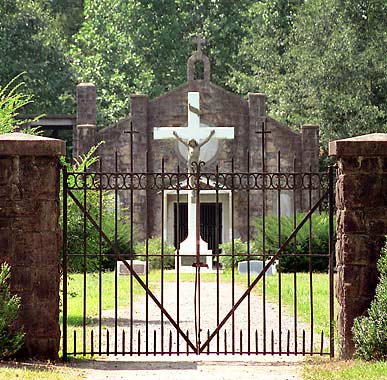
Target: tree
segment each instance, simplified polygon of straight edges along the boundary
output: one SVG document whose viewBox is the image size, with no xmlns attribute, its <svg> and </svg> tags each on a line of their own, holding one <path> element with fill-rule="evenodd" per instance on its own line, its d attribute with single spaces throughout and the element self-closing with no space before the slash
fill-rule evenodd
<svg viewBox="0 0 387 380">
<path fill-rule="evenodd" d="M 272 0 L 251 6 L 249 11 L 250 19 L 247 36 L 244 40 L 240 52 L 240 58 L 243 62 L 243 70 L 235 69 L 230 83 L 240 92 L 247 92 L 255 82 L 259 85 L 257 90 L 268 93 L 270 109 L 272 115 L 296 128 L 302 124 L 311 122 L 320 124 L 322 144 L 325 148 L 329 140 L 387 129 L 386 89 L 387 83 L 386 39 L 387 5 L 381 1 L 315 0 L 306 1 Z"/>
<path fill-rule="evenodd" d="M 71 68 L 66 53 L 65 41 L 46 0 L 35 1 L 31 0 L 1 0 L 0 5 L 0 48 L 2 55 L 0 69 L 0 83 L 6 83 L 22 72 L 26 72 L 25 79 L 29 93 L 35 95 L 35 101 L 27 108 L 25 112 L 44 113 L 66 113 L 73 109 L 73 99 L 72 95 L 75 86 L 72 77 Z"/>
<path fill-rule="evenodd" d="M 129 97 L 131 93 L 140 92 L 148 92 L 154 76 L 141 55 L 136 54 L 133 43 L 133 39 L 130 32 L 133 5 L 125 5 L 126 1 L 107 0 L 103 1 L 85 1 L 85 20 L 79 32 L 75 37 L 71 53 L 73 66 L 77 72 L 77 80 L 95 83 L 98 89 L 98 95 L 97 99 L 100 123 L 105 123 L 116 120 L 129 112 Z"/>
<path fill-rule="evenodd" d="M 79 32 L 75 37 L 74 44 L 71 54 L 78 81 L 91 81 L 97 85 L 98 93 L 99 122 L 105 124 L 125 115 L 129 112 L 128 98 L 131 92 L 143 92 L 155 97 L 185 82 L 186 78 L 186 62 L 191 52 L 195 49 L 191 38 L 198 33 L 203 33 L 207 40 L 205 50 L 210 57 L 212 64 L 212 76 L 215 82 L 221 85 L 225 84 L 230 67 L 234 65 L 235 59 L 239 44 L 244 32 L 240 27 L 245 17 L 244 11 L 252 1 L 234 2 L 226 0 L 205 0 L 199 2 L 195 0 L 151 0 L 145 1 L 123 0 L 85 1 L 85 20 Z"/>
</svg>

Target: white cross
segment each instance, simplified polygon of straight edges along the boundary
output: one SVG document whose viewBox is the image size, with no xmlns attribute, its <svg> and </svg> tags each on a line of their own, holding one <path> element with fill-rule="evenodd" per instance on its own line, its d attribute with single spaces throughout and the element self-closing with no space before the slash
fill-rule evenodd
<svg viewBox="0 0 387 380">
<path fill-rule="evenodd" d="M 214 127 L 202 126 L 200 123 L 200 101 L 199 92 L 188 92 L 188 123 L 187 127 L 162 127 L 154 128 L 154 139 L 169 139 L 176 138 L 173 133 L 177 133 L 179 137 L 185 140 L 195 139 L 199 143 L 207 138 L 214 129 L 215 132 L 212 138 L 221 139 L 234 139 L 234 127 Z M 194 197 L 194 191 L 190 189 L 188 196 L 188 235 L 185 241 L 180 244 L 180 255 L 195 255 L 196 251 L 195 247 L 199 246 L 200 255 L 206 255 L 206 261 L 209 269 L 212 269 L 212 257 L 207 245 L 199 236 L 196 236 L 196 222 L 197 218 L 196 211 L 196 200 Z"/>
<path fill-rule="evenodd" d="M 197 114 L 190 109 L 190 105 L 196 109 L 200 110 L 199 92 L 188 92 L 188 123 L 187 127 L 158 127 L 154 128 L 154 139 L 170 139 L 175 138 L 172 132 L 176 132 L 181 138 L 186 140 L 195 139 L 198 143 L 208 137 L 212 130 L 215 130 L 215 134 L 211 138 L 220 139 L 234 139 L 234 127 L 216 127 L 214 128 L 206 126 L 201 126 L 200 121 L 200 115 Z"/>
</svg>

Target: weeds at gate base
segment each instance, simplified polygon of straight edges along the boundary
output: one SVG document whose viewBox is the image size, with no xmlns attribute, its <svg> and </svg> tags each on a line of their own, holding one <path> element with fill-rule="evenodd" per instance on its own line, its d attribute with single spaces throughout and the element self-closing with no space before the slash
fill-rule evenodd
<svg viewBox="0 0 387 380">
<path fill-rule="evenodd" d="M 10 276 L 10 267 L 5 263 L 3 263 L 0 268 L 0 359 L 6 358 L 11 356 L 18 352 L 22 346 L 24 341 L 24 334 L 21 330 L 14 332 L 12 328 L 13 323 L 16 321 L 18 312 L 20 305 L 20 297 L 15 295 L 11 295 L 9 282 Z"/>
<path fill-rule="evenodd" d="M 356 357 L 366 360 L 387 360 L 387 249 L 385 246 L 382 250 L 377 266 L 380 274 L 380 279 L 375 292 L 375 297 L 368 310 L 368 316 L 359 317 L 355 319 L 353 327 L 353 337 L 356 349 Z"/>
<path fill-rule="evenodd" d="M 387 362 L 364 362 L 360 360 L 352 360 L 348 361 L 332 360 L 333 359 L 326 360 L 320 358 L 316 359 L 310 359 L 305 362 L 301 377 L 305 380 L 382 380 L 387 380 Z"/>
<path fill-rule="evenodd" d="M 0 362 L 0 379 L 15 380 L 66 380 L 70 379 L 72 380 L 84 378 L 79 370 L 77 370 L 60 365 L 53 365 L 49 363 L 35 362 L 12 362 Z"/>
</svg>

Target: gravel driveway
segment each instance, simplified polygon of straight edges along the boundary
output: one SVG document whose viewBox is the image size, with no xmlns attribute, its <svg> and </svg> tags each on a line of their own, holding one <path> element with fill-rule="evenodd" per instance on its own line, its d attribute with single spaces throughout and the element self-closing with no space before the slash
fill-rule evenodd
<svg viewBox="0 0 387 380">
<path fill-rule="evenodd" d="M 281 320 L 282 343 L 279 342 L 279 309 L 277 304 L 266 301 L 264 308 L 262 297 L 251 293 L 249 302 L 247 297 L 235 311 L 234 318 L 230 317 L 210 343 L 208 348 L 212 352 L 217 351 L 219 343 L 219 351 L 224 353 L 257 352 L 279 352 L 280 343 L 282 351 L 293 351 L 295 347 L 295 332 L 294 319 L 286 308 L 282 307 Z M 160 352 L 163 344 L 163 351 L 167 353 L 171 350 L 173 352 L 187 353 L 187 342 L 177 333 L 176 329 L 165 316 L 161 324 L 161 311 L 149 297 L 148 322 L 146 318 L 146 297 L 141 297 L 134 302 L 134 317 L 132 343 L 130 338 L 129 317 L 129 308 L 118 309 L 117 342 L 118 351 L 122 350 L 123 343 L 127 352 L 131 347 L 134 354 L 146 352 L 147 347 L 149 353 Z M 217 286 L 215 282 L 201 282 L 200 325 L 201 330 L 200 339 L 202 345 L 207 338 L 217 327 Z M 186 335 L 187 331 L 192 344 L 196 347 L 195 332 L 195 282 L 180 282 L 179 309 L 179 327 Z M 177 322 L 177 287 L 175 282 L 164 282 L 163 305 L 173 319 Z M 230 282 L 220 283 L 219 296 L 219 320 L 222 321 L 232 307 L 232 286 Z M 114 310 L 103 311 L 103 325 L 109 329 L 109 351 L 114 353 L 115 343 Z M 303 343 L 303 330 L 305 330 L 305 351 L 309 351 L 311 343 L 311 335 L 309 326 L 297 321 L 297 348 L 301 352 Z M 236 285 L 234 291 L 234 303 L 240 298 L 245 289 Z M 313 334 L 314 345 L 320 345 L 320 336 Z M 160 289 L 155 296 L 161 301 L 161 294 Z M 125 341 L 123 342 L 122 334 L 125 330 Z M 193 349 L 189 347 L 188 352 L 194 353 Z M 264 338 L 264 327 L 267 334 Z M 262 318 L 265 311 L 266 319 Z M 106 336 L 102 339 L 106 343 Z M 207 353 L 207 346 L 203 353 Z M 250 309 L 250 318 L 247 310 Z"/>
</svg>

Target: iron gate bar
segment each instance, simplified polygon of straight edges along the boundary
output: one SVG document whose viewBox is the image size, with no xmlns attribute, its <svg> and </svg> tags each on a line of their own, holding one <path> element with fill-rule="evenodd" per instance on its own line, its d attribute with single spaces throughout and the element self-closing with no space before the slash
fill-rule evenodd
<svg viewBox="0 0 387 380">
<path fill-rule="evenodd" d="M 231 231 L 232 253 L 232 298 L 232 329 L 231 333 L 232 345 L 232 354 L 235 354 L 235 315 L 234 311 L 235 299 L 235 232 L 234 234 L 235 228 L 234 210 L 235 208 L 235 200 L 234 185 L 235 187 L 234 178 L 234 158 L 232 158 L 231 163 L 232 178 L 231 191 Z"/>
<path fill-rule="evenodd" d="M 180 289 L 179 285 L 180 277 L 180 191 L 178 187 L 177 191 L 177 197 L 176 218 L 176 222 L 177 226 L 176 231 L 177 231 L 176 238 L 176 255 L 175 259 L 176 275 L 176 294 L 177 298 L 176 313 L 177 325 L 180 326 Z M 179 356 L 180 347 L 179 338 L 179 334 L 177 334 L 177 351 Z M 179 179 L 180 177 L 180 167 L 178 164 L 177 169 Z"/>
<path fill-rule="evenodd" d="M 264 267 L 263 269 L 257 276 L 250 286 L 246 290 L 233 307 L 224 318 L 210 336 L 210 338 L 201 346 L 200 353 L 206 348 L 209 343 L 223 326 L 251 291 L 263 276 L 264 274 L 270 267 L 279 256 L 289 243 L 299 231 L 307 221 L 320 205 L 325 198 L 330 194 L 328 189 L 323 195 L 316 203 L 308 212 L 286 240 Z M 263 352 L 266 352 L 265 348 Z"/>
<path fill-rule="evenodd" d="M 87 231 L 86 226 L 87 228 L 87 221 L 85 213 L 83 216 L 83 321 L 82 325 L 83 331 L 83 352 L 87 351 L 86 350 L 86 303 L 87 289 L 86 287 L 87 283 L 86 266 L 87 262 L 86 260 L 87 242 L 86 237 Z M 86 178 L 84 179 L 83 194 L 83 204 L 85 210 L 86 208 L 87 201 L 86 184 Z"/>
<path fill-rule="evenodd" d="M 297 326 L 297 270 L 297 237 L 295 234 L 293 241 L 293 255 L 294 259 L 293 262 L 294 274 L 293 278 L 294 296 L 294 305 L 293 303 L 294 311 L 294 349 L 296 353 L 298 350 L 298 342 L 297 335 L 298 337 Z M 293 193 L 293 228 L 296 228 L 297 224 L 296 215 L 296 186 L 294 186 Z M 297 171 L 296 170 L 296 159 L 294 156 L 293 165 L 293 172 Z"/>
<path fill-rule="evenodd" d="M 334 291 L 334 255 L 335 251 L 334 234 L 334 209 L 333 207 L 335 199 L 334 192 L 334 171 L 337 167 L 336 165 L 332 166 L 332 165 L 328 167 L 329 203 L 330 207 L 329 208 L 329 284 L 330 302 L 329 300 L 330 308 L 330 327 L 329 325 L 330 335 L 329 339 L 330 341 L 330 357 L 333 358 L 334 356 Z"/>
<path fill-rule="evenodd" d="M 143 281 L 126 261 L 122 261 L 122 262 L 138 282 L 145 291 L 151 298 L 181 335 L 190 347 L 196 352 L 196 348 L 193 344 L 187 337 L 167 311 L 161 304 L 158 300 L 156 296 L 147 288 Z M 91 216 L 88 211 L 84 209 L 82 205 L 70 190 L 68 190 L 68 193 L 75 203 L 86 216 L 88 220 L 92 223 L 94 227 L 98 230 L 98 225 Z M 106 242 L 110 245 L 114 252 L 112 256 L 119 260 L 121 259 L 120 254 L 116 247 L 110 240 L 102 230 L 101 232 L 102 236 Z M 67 340 L 67 336 L 63 338 Z"/>
<path fill-rule="evenodd" d="M 63 357 L 66 362 L 67 358 L 67 312 L 68 314 L 67 305 L 67 269 L 67 247 L 67 235 L 68 231 L 67 224 L 67 194 L 68 190 L 67 175 L 67 169 L 64 165 L 62 169 L 63 177 L 63 265 L 63 326 Z"/>
<path fill-rule="evenodd" d="M 250 265 L 250 192 L 249 188 L 246 190 L 247 194 L 247 254 L 248 266 L 247 285 L 249 288 L 251 280 Z M 250 338 L 251 332 L 251 325 L 250 321 L 251 311 L 251 298 L 249 293 L 248 298 L 248 317 L 247 321 L 248 325 L 247 327 L 248 329 L 248 350 L 250 353 L 251 342 Z M 249 175 L 250 171 L 250 152 L 248 149 L 247 154 L 247 172 Z"/>
<path fill-rule="evenodd" d="M 279 257 L 278 262 L 277 268 L 278 274 L 278 302 L 279 314 L 278 327 L 279 351 L 282 352 L 282 300 L 281 296 L 282 292 L 281 271 L 281 257 Z M 281 188 L 280 184 L 281 178 L 280 175 L 278 179 L 277 202 L 277 213 L 278 235 L 278 249 L 281 245 Z M 278 151 L 277 156 L 277 170 L 279 174 L 281 171 L 281 153 L 282 152 Z"/>
<path fill-rule="evenodd" d="M 310 307 L 310 327 L 311 331 L 310 344 L 310 350 L 312 353 L 313 349 L 313 334 L 314 323 L 313 300 L 314 302 L 313 295 L 313 278 L 312 271 L 313 269 L 312 258 L 313 257 L 309 256 L 309 285 Z M 309 221 L 309 238 L 308 251 L 311 256 L 312 250 L 312 218 L 310 218 Z M 309 208 L 311 208 L 312 202 L 312 192 L 311 188 L 312 184 L 311 183 L 312 179 L 310 177 L 309 182 L 309 189 L 308 193 L 309 203 Z M 311 166 L 309 166 L 309 170 L 311 173 Z"/>
<path fill-rule="evenodd" d="M 266 178 L 265 155 L 265 135 L 272 132 L 266 130 L 266 118 L 261 123 L 261 130 L 254 133 L 261 135 L 261 151 L 262 173 L 263 179 L 262 186 L 262 239 L 263 267 L 265 267 L 266 253 L 266 230 L 265 226 L 266 208 Z M 263 304 L 263 316 L 262 320 L 263 324 L 263 350 L 266 354 L 266 271 L 263 271 L 263 298 L 262 296 Z"/>
<path fill-rule="evenodd" d="M 196 166 L 196 218 L 195 234 L 196 246 L 195 254 L 196 254 L 195 282 L 194 306 L 195 308 L 195 325 L 196 353 L 199 354 L 200 352 L 200 321 L 201 317 L 200 312 L 200 304 L 201 300 L 200 293 L 200 270 L 201 266 L 200 249 L 200 178 L 201 160 L 195 164 L 192 164 L 192 170 Z M 191 195 L 195 196 L 193 191 L 193 194 L 188 194 L 188 198 Z M 188 214 L 188 218 L 190 217 Z"/>
<path fill-rule="evenodd" d="M 133 267 L 133 207 L 133 189 L 131 186 L 130 191 L 130 249 L 131 253 L 130 260 L 130 266 Z M 124 132 L 130 134 L 130 175 L 131 183 L 133 183 L 133 174 L 134 170 L 133 155 L 133 142 L 134 134 L 140 133 L 133 129 L 133 123 L 131 119 L 130 124 L 130 130 Z M 134 312 L 133 282 L 133 276 L 130 276 L 130 318 L 133 322 Z M 118 199 L 117 192 L 118 190 L 116 185 L 115 188 L 115 193 L 116 191 L 115 202 L 116 207 L 115 214 L 115 237 L 117 240 L 117 203 Z M 130 352 L 134 351 L 133 350 L 133 323 L 130 324 Z M 118 163 L 117 150 L 115 153 L 115 166 L 116 174 L 118 171 Z M 115 326 L 116 330 L 115 341 L 115 354 L 117 354 L 117 326 Z M 117 316 L 115 322 L 117 325 Z M 116 311 L 117 313 L 117 306 Z"/>
<path fill-rule="evenodd" d="M 161 287 L 161 304 L 164 308 L 164 232 L 161 235 L 161 262 L 160 266 L 161 270 L 160 274 L 161 278 L 160 277 Z M 164 181 L 165 161 L 163 156 L 161 162 L 161 178 L 162 182 L 161 199 L 161 220 L 162 226 L 161 228 L 163 232 L 164 227 Z M 161 321 L 160 323 L 161 325 L 161 351 L 164 351 L 164 317 L 162 311 L 160 317 Z"/>
<path fill-rule="evenodd" d="M 118 273 L 117 266 L 115 266 L 114 273 L 114 316 L 115 314 L 114 323 L 114 350 L 115 356 L 117 353 L 118 328 Z M 115 194 L 114 199 L 114 243 L 117 247 L 118 231 L 118 189 L 115 185 L 114 194 Z M 116 150 L 115 153 L 115 172 L 118 173 L 118 155 Z M 133 332 L 131 328 L 130 333 L 130 341 L 132 338 L 132 334 Z M 131 305 L 132 303 L 132 293 L 131 291 L 130 300 Z M 117 174 L 115 174 L 115 183 L 117 183 Z"/>
<path fill-rule="evenodd" d="M 145 309 L 146 329 L 146 354 L 148 357 L 149 351 L 149 342 L 148 344 L 149 338 L 149 297 L 147 292 L 146 294 L 146 301 L 145 299 L 146 305 Z M 146 282 L 145 284 L 148 289 L 149 287 L 149 242 L 147 237 L 145 240 L 146 268 Z M 146 165 L 146 170 L 147 174 L 149 172 L 148 151 L 147 149 L 145 157 L 146 157 L 145 167 Z M 149 235 L 149 227 L 147 219 L 146 221 L 146 236 L 148 237 Z M 148 211 L 148 195 L 146 195 L 146 208 Z"/>
<path fill-rule="evenodd" d="M 99 266 L 98 291 L 99 289 L 98 296 L 98 316 L 99 314 L 98 323 L 98 346 L 99 354 L 101 354 L 102 346 L 102 237 L 101 233 L 102 229 L 102 204 L 103 196 L 102 187 L 102 183 L 100 183 L 99 196 L 99 227 L 100 231 L 98 231 L 99 247 Z M 99 168 L 100 172 L 102 172 L 102 159 L 100 159 Z"/>
<path fill-rule="evenodd" d="M 220 297 L 220 287 L 219 283 L 220 279 L 219 266 L 220 268 L 219 255 L 219 198 L 219 167 L 217 163 L 216 168 L 216 190 L 215 194 L 216 198 L 216 206 L 215 213 L 216 211 L 215 224 L 215 248 L 214 246 L 216 257 L 216 282 L 217 280 L 216 293 L 217 304 L 216 317 L 217 325 L 219 324 L 220 318 L 220 307 L 219 303 Z M 217 350 L 219 353 L 220 347 L 220 337 L 218 332 L 217 337 Z M 208 335 L 207 339 L 210 337 Z M 222 223 L 223 226 L 223 220 Z"/>
</svg>

